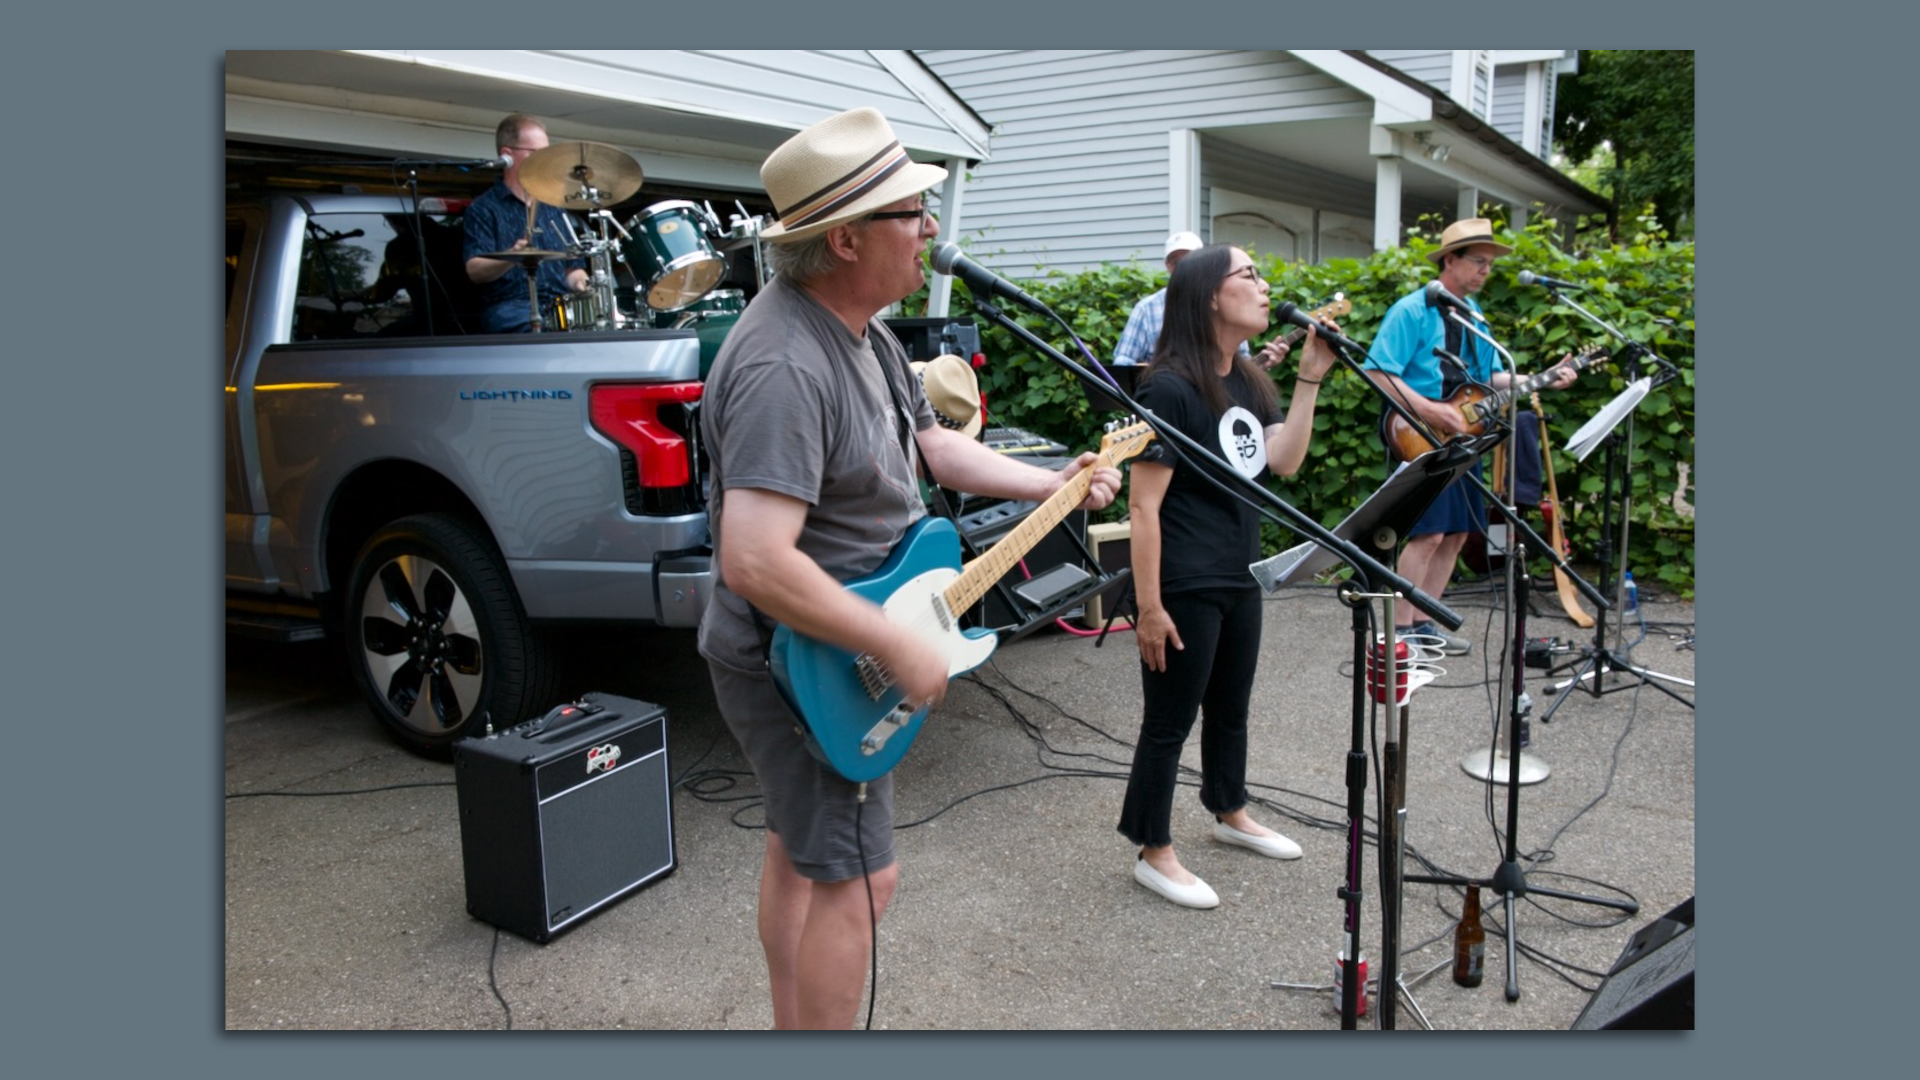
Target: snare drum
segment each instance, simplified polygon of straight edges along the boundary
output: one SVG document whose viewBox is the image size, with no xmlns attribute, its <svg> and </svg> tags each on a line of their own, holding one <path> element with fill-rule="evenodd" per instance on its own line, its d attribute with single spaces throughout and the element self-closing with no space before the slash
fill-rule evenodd
<svg viewBox="0 0 1920 1080">
<path fill-rule="evenodd" d="M 715 251 L 706 234 L 708 219 L 704 209 L 691 202 L 675 200 L 654 204 L 626 224 L 631 237 L 624 248 L 637 278 L 643 284 L 646 304 L 655 311 L 679 311 L 703 297 L 724 275 L 727 268 L 726 259 Z"/>
</svg>

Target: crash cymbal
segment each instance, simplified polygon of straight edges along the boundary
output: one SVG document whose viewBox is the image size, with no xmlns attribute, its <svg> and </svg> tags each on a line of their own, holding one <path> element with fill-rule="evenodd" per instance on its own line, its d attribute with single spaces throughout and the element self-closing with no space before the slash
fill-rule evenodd
<svg viewBox="0 0 1920 1080">
<path fill-rule="evenodd" d="M 640 189 L 643 177 L 642 169 L 632 156 L 615 147 L 596 143 L 581 142 L 555 144 L 530 154 L 519 166 L 519 178 L 528 193 L 542 203 L 567 209 L 590 210 L 617 203 L 631 196 Z"/>
<path fill-rule="evenodd" d="M 517 263 L 529 269 L 541 262 L 569 258 L 568 252 L 523 248 L 504 251 L 481 253 L 479 257 Z"/>
</svg>

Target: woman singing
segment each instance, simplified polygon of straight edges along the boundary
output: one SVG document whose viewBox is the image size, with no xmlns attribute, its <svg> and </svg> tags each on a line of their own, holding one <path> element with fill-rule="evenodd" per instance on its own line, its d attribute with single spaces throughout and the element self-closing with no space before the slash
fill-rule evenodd
<svg viewBox="0 0 1920 1080">
<path fill-rule="evenodd" d="M 1247 567 L 1260 557 L 1258 514 L 1249 504 L 1209 483 L 1158 441 L 1131 468 L 1130 513 L 1138 644 L 1142 661 L 1143 720 L 1117 830 L 1142 848 L 1133 868 L 1136 881 L 1176 904 L 1200 909 L 1218 906 L 1216 892 L 1182 865 L 1173 848 L 1170 822 L 1181 752 L 1198 714 L 1202 714 L 1200 802 L 1215 816 L 1214 839 L 1279 859 L 1299 858 L 1300 846 L 1255 821 L 1247 812 L 1246 771 L 1249 705 L 1262 626 L 1261 594 Z M 1258 482 L 1270 472 L 1289 477 L 1300 467 L 1310 442 L 1319 383 L 1336 360 L 1331 348 L 1309 331 L 1288 417 L 1281 414 L 1274 384 L 1251 359 L 1236 357 L 1238 343 L 1264 331 L 1270 322 L 1269 289 L 1249 256 L 1237 247 L 1211 244 L 1185 257 L 1170 274 L 1164 327 L 1137 396 L 1155 416 L 1216 453 L 1243 476 Z"/>
</svg>

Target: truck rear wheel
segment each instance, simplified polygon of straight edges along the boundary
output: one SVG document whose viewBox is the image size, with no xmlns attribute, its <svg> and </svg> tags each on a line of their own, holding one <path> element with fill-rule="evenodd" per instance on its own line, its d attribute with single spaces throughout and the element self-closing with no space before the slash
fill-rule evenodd
<svg viewBox="0 0 1920 1080">
<path fill-rule="evenodd" d="M 373 713 L 412 749 L 437 755 L 447 753 L 459 738 L 481 731 L 487 718 L 499 729 L 544 711 L 555 688 L 554 662 L 520 607 L 501 557 L 486 534 L 458 516 L 424 514 L 399 519 L 382 528 L 363 546 L 353 565 L 344 620 L 351 666 Z"/>
</svg>

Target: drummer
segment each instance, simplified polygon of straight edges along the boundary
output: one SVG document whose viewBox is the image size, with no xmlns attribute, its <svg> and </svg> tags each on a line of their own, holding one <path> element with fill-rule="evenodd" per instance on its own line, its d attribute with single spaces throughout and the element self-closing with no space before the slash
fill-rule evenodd
<svg viewBox="0 0 1920 1080">
<path fill-rule="evenodd" d="M 590 281 L 584 260 L 554 259 L 537 263 L 538 309 L 530 310 L 525 269 L 513 262 L 482 257 L 484 253 L 528 248 L 564 252 L 572 241 L 560 208 L 535 201 L 520 182 L 520 167 L 529 155 L 550 145 L 545 127 L 532 116 L 517 113 L 505 117 L 496 128 L 496 150 L 507 163 L 501 179 L 471 203 L 464 216 L 466 274 L 477 287 L 484 307 L 483 330 L 489 333 L 530 331 L 538 312 L 548 311 L 562 293 L 586 291 Z M 528 206 L 536 207 L 533 237 L 527 235 Z"/>
</svg>

